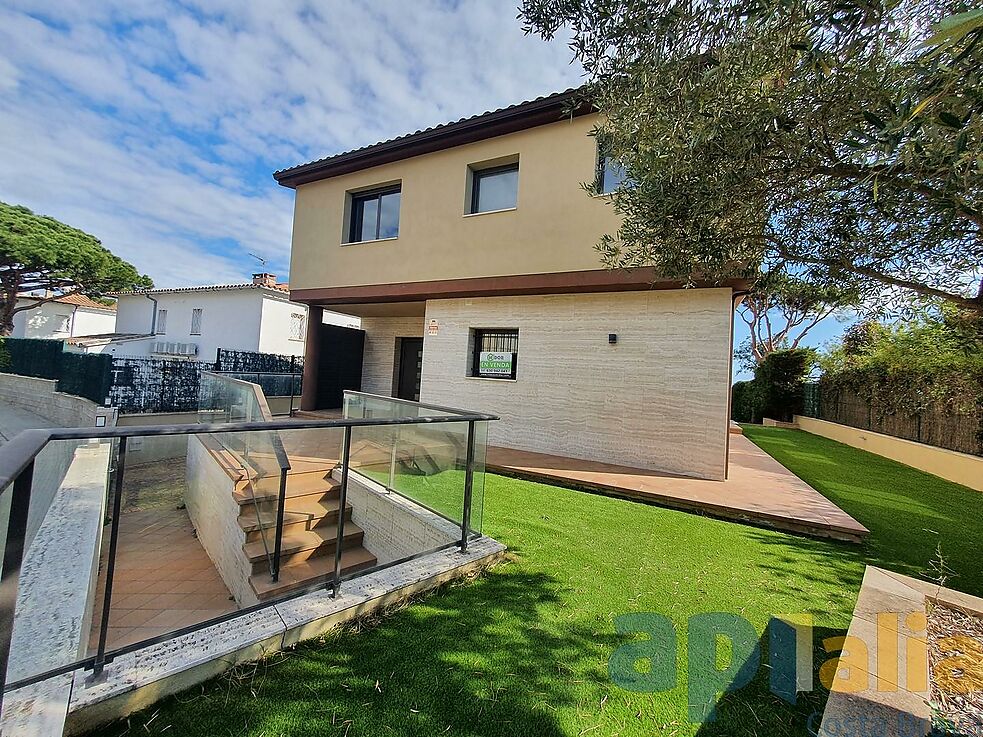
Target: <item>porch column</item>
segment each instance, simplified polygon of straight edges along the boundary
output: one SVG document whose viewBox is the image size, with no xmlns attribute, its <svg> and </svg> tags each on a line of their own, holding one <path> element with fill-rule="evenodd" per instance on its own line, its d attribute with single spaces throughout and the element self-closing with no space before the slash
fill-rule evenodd
<svg viewBox="0 0 983 737">
<path fill-rule="evenodd" d="M 303 383 L 300 407 L 301 411 L 312 411 L 317 409 L 318 372 L 320 357 L 321 328 L 323 313 L 323 307 L 310 305 L 308 309 L 303 377 Z"/>
</svg>

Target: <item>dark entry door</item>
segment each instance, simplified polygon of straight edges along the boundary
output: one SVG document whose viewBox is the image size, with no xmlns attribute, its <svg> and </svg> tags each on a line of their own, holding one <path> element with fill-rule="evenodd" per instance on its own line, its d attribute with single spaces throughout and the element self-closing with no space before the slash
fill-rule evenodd
<svg viewBox="0 0 983 737">
<path fill-rule="evenodd" d="M 422 370 L 423 338 L 400 338 L 400 346 L 397 397 L 413 401 L 419 401 Z"/>
</svg>

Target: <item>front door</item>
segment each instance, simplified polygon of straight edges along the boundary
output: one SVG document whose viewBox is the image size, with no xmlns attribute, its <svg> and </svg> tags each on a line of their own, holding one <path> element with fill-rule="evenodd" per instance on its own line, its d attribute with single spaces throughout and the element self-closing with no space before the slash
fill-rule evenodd
<svg viewBox="0 0 983 737">
<path fill-rule="evenodd" d="M 419 401 L 422 370 L 423 338 L 405 338 L 400 338 L 400 344 L 397 389 L 397 397 L 413 401 Z"/>
</svg>

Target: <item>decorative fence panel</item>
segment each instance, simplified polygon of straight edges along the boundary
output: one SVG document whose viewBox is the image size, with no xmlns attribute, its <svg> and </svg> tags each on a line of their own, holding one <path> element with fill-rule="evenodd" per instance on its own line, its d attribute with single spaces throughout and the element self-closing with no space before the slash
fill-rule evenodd
<svg viewBox="0 0 983 737">
<path fill-rule="evenodd" d="M 303 373 L 303 357 L 223 349 L 218 348 L 214 370 L 218 372 L 291 374 L 290 373 Z"/>
<path fill-rule="evenodd" d="M 901 413 L 882 407 L 846 389 L 832 389 L 820 383 L 806 385 L 805 415 L 812 417 L 956 451 L 976 455 L 983 455 L 983 407 L 972 413 L 955 412 L 951 407 L 938 405 L 930 406 L 917 413 Z"/>
<path fill-rule="evenodd" d="M 116 406 L 121 413 L 179 412 L 197 411 L 201 372 L 210 369 L 210 365 L 195 361 L 184 361 L 177 359 L 163 359 L 115 356 L 112 360 L 112 385 L 109 395 L 110 404 Z"/>
</svg>

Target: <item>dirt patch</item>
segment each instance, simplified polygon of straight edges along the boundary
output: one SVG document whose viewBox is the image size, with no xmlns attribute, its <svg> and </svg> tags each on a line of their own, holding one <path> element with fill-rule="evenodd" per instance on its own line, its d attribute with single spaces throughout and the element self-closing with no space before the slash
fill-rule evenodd
<svg viewBox="0 0 983 737">
<path fill-rule="evenodd" d="M 158 508 L 176 508 L 184 504 L 184 496 L 186 488 L 185 469 L 183 464 L 166 461 L 157 461 L 148 463 L 126 466 L 124 474 L 122 509 L 126 512 Z"/>
<path fill-rule="evenodd" d="M 932 689 L 933 735 L 958 735 L 962 737 L 983 737 L 983 618 L 941 605 L 935 605 L 929 612 L 928 627 Z"/>
</svg>

